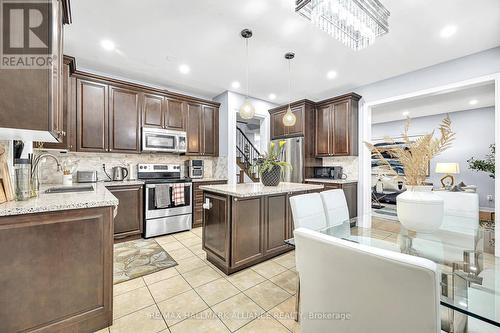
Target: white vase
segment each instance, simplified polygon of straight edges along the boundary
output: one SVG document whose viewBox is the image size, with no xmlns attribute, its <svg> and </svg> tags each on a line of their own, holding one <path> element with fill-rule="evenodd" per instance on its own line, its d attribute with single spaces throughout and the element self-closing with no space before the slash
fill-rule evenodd
<svg viewBox="0 0 500 333">
<path fill-rule="evenodd" d="M 444 200 L 432 191 L 432 186 L 407 186 L 407 190 L 399 195 L 397 197 L 397 213 L 399 221 L 406 229 L 423 233 L 431 233 L 439 229 L 443 222 L 444 208 Z"/>
</svg>

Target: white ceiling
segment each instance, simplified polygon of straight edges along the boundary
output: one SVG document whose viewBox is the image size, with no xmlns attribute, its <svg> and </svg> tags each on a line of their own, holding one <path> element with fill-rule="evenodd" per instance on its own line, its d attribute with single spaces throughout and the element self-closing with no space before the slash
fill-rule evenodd
<svg viewBox="0 0 500 333">
<path fill-rule="evenodd" d="M 211 98 L 226 90 L 245 91 L 245 57 L 244 42 L 239 33 L 244 28 L 252 28 L 254 35 L 250 42 L 250 95 L 267 101 L 270 93 L 278 95 L 274 102 L 282 103 L 288 100 L 287 64 L 283 56 L 286 51 L 295 51 L 296 57 L 292 64 L 293 78 L 292 99 L 309 98 L 315 100 L 330 97 L 336 92 L 349 90 L 360 86 L 500 45 L 500 0 L 380 0 L 391 12 L 389 34 L 382 37 L 373 45 L 360 51 L 353 51 L 318 29 L 290 10 L 290 0 L 151 0 L 147 1 L 127 0 L 74 0 L 72 4 L 73 24 L 65 29 L 65 53 L 76 57 L 78 68 L 161 86 L 205 97 Z M 449 24 L 457 25 L 458 29 L 455 35 L 448 39 L 440 38 L 440 29 Z M 118 49 L 110 52 L 100 48 L 101 39 L 111 39 Z M 179 73 L 178 66 L 184 63 L 192 68 L 188 75 Z M 326 73 L 331 70 L 337 71 L 338 75 L 334 80 L 327 80 Z M 232 89 L 230 83 L 235 80 L 242 82 L 239 89 Z"/>
<path fill-rule="evenodd" d="M 408 116 L 412 118 L 441 114 L 493 106 L 495 105 L 495 88 L 494 81 L 490 83 L 459 89 L 452 91 L 447 91 L 437 94 L 408 99 L 385 104 L 372 108 L 372 123 L 374 124 L 405 119 L 407 115 L 402 112 L 408 112 Z M 477 102 L 473 105 L 469 104 L 472 100 Z"/>
</svg>

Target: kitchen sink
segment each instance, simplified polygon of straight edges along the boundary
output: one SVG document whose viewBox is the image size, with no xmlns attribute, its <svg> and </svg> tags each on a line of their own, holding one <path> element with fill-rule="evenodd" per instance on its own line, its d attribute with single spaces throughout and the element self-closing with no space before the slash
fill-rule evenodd
<svg viewBox="0 0 500 333">
<path fill-rule="evenodd" d="M 86 185 L 84 186 L 68 186 L 52 187 L 45 190 L 45 193 L 61 193 L 80 192 L 86 192 L 93 191 L 94 187 L 91 185 Z"/>
</svg>

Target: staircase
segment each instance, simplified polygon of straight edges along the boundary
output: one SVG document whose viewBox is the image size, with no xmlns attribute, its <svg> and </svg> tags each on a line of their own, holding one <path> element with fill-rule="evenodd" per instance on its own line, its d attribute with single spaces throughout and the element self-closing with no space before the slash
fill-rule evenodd
<svg viewBox="0 0 500 333">
<path fill-rule="evenodd" d="M 253 182 L 259 182 L 258 171 L 254 168 L 252 168 L 260 154 L 259 152 L 244 133 L 239 127 L 237 127 L 236 138 L 236 162 L 240 169 L 240 173 L 236 176 L 238 176 L 238 183 L 244 183 L 246 174 Z"/>
</svg>

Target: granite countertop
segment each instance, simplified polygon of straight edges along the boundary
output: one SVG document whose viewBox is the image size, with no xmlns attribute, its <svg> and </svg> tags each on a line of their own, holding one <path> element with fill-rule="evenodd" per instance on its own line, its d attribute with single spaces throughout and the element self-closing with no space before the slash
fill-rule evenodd
<svg viewBox="0 0 500 333">
<path fill-rule="evenodd" d="M 310 179 L 305 179 L 305 181 L 316 182 L 326 183 L 343 184 L 355 183 L 359 182 L 355 179 L 334 179 L 316 178 L 308 178 Z"/>
<path fill-rule="evenodd" d="M 193 178 L 192 181 L 193 183 L 200 182 L 205 182 L 222 181 L 227 181 L 227 178 L 214 178 L 207 177 L 203 178 Z"/>
<path fill-rule="evenodd" d="M 106 181 L 98 182 L 104 184 L 104 186 L 108 187 L 117 186 L 136 185 L 143 185 L 145 182 L 142 180 L 126 180 L 122 181 Z M 92 183 L 87 183 L 90 184 Z"/>
<path fill-rule="evenodd" d="M 54 184 L 48 185 L 42 185 L 40 188 L 40 195 L 36 198 L 32 198 L 26 201 L 12 201 L 0 204 L 0 216 L 8 216 L 67 210 L 76 209 L 100 207 L 113 206 L 117 206 L 119 202 L 117 198 L 105 187 L 104 183 L 77 184 L 73 185 L 94 185 L 94 191 L 84 192 L 56 193 L 45 193 L 46 188 L 63 186 Z"/>
<path fill-rule="evenodd" d="M 294 192 L 316 190 L 324 188 L 324 185 L 319 185 L 296 183 L 281 182 L 278 186 L 265 186 L 260 183 L 231 184 L 217 185 L 210 185 L 200 186 L 200 189 L 221 194 L 237 197 L 248 197 L 263 196 L 290 192 Z"/>
</svg>

